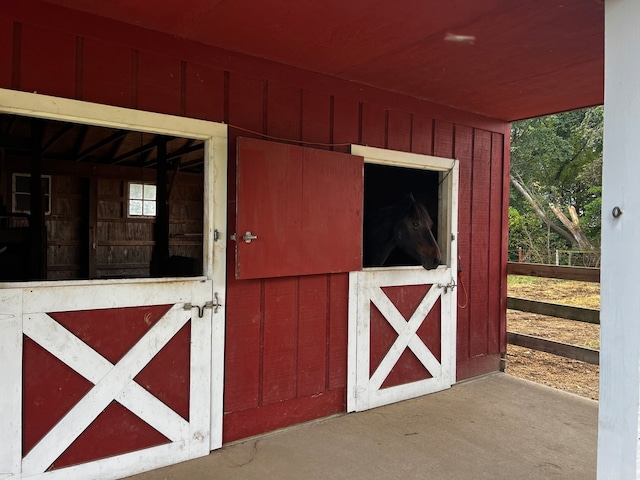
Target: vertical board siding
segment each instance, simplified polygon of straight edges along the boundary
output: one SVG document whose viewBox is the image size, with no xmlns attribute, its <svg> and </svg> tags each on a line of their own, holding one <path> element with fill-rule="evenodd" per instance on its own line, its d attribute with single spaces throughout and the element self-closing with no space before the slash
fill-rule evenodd
<svg viewBox="0 0 640 480">
<path fill-rule="evenodd" d="M 225 383 L 224 398 L 225 412 L 240 411 L 258 407 L 260 382 L 262 345 L 261 280 L 249 280 L 241 282 L 230 281 L 228 286 L 227 305 L 227 318 L 225 330 Z"/>
<path fill-rule="evenodd" d="M 415 153 L 429 155 L 433 155 L 433 129 L 434 123 L 433 119 L 425 116 L 416 114 L 412 118 L 412 134 L 411 151 Z"/>
<path fill-rule="evenodd" d="M 499 296 L 504 293 L 504 270 L 507 184 L 503 176 L 508 165 L 508 130 L 504 123 L 498 133 L 456 123 L 448 112 L 442 120 L 442 111 L 416 100 L 416 111 L 409 110 L 391 95 L 383 95 L 379 105 L 370 102 L 371 95 L 361 95 L 347 82 L 332 81 L 332 91 L 318 92 L 318 83 L 307 74 L 294 75 L 290 85 L 257 74 L 264 62 L 217 53 L 206 56 L 207 48 L 199 44 L 195 55 L 185 49 L 189 43 L 127 25 L 116 45 L 104 33 L 113 22 L 92 18 L 101 33 L 86 37 L 78 32 L 56 30 L 28 22 L 0 15 L 0 86 L 72 98 L 80 92 L 84 100 L 229 123 L 228 177 L 229 183 L 228 225 L 235 225 L 236 174 L 235 169 L 236 141 L 238 136 L 260 137 L 261 133 L 298 141 L 340 144 L 326 147 L 347 153 L 352 143 L 460 159 L 459 241 L 460 263 L 470 299 L 468 307 L 458 309 L 458 380 L 497 369 L 494 358 L 503 348 L 504 315 Z M 229 241 L 225 362 L 225 442 L 344 410 L 346 395 L 348 287 L 348 274 L 238 281 L 234 279 L 234 243 Z M 272 64 L 271 73 L 290 68 Z M 75 29 L 68 21 L 63 28 Z"/>
<path fill-rule="evenodd" d="M 225 358 L 225 387 L 224 412 L 235 412 L 256 409 L 260 406 L 262 370 L 264 317 L 263 310 L 263 281 L 259 280 L 236 281 L 234 276 L 235 252 L 235 244 L 229 240 L 227 255 L 227 300 Z M 228 76 L 227 104 L 229 109 L 227 113 L 230 124 L 261 132 L 264 125 L 264 82 L 259 78 L 231 72 Z M 228 225 L 236 225 L 236 205 L 235 201 L 236 189 L 236 140 L 239 133 L 246 134 L 230 127 L 228 167 Z M 224 430 L 230 429 L 229 420 L 225 419 Z M 187 105 L 198 100 L 194 98 L 187 101 Z"/>
<path fill-rule="evenodd" d="M 12 67 L 13 57 L 12 53 L 13 47 L 14 24 L 10 19 L 0 18 L 0 88 L 12 88 Z"/>
<path fill-rule="evenodd" d="M 318 93 L 311 91 L 302 91 L 302 115 L 301 138 L 304 142 L 316 142 L 328 145 L 314 145 L 314 147 L 330 149 L 331 137 L 331 97 L 327 95 Z"/>
<path fill-rule="evenodd" d="M 264 350 L 262 368 L 262 393 L 261 404 L 270 404 L 294 398 L 296 393 L 298 325 L 298 277 L 285 277 L 265 281 L 264 304 Z"/>
<path fill-rule="evenodd" d="M 348 309 L 348 273 L 331 275 L 328 279 L 328 288 L 327 301 L 329 308 L 327 359 L 327 390 L 342 389 L 346 387 L 347 351 L 348 325 L 347 321 Z M 344 403 L 342 410 L 344 410 L 346 403 L 346 395 L 342 400 Z"/>
<path fill-rule="evenodd" d="M 488 286 L 501 285 L 502 255 L 502 224 L 504 196 L 502 190 L 503 177 L 508 173 L 503 169 L 503 159 L 504 145 L 501 134 L 492 133 L 491 150 L 490 199 L 489 245 Z M 494 352 L 504 353 L 500 344 L 502 318 L 501 307 L 501 295 L 494 294 L 490 289 L 487 293 L 489 302 L 488 323 L 488 338 L 487 353 Z"/>
<path fill-rule="evenodd" d="M 412 125 L 412 117 L 409 113 L 396 110 L 389 110 L 388 113 L 387 140 L 387 149 L 396 150 L 408 152 L 412 151 L 411 145 Z"/>
<path fill-rule="evenodd" d="M 341 144 L 334 147 L 335 150 L 347 153 L 350 152 L 349 144 L 357 144 L 359 139 L 360 117 L 360 107 L 358 101 L 351 99 L 347 99 L 340 97 L 334 97 L 333 106 L 333 116 L 332 121 L 333 125 L 332 136 L 334 144 Z"/>
<path fill-rule="evenodd" d="M 471 222 L 471 195 L 472 175 L 473 129 L 469 127 L 457 126 L 455 132 L 455 156 L 459 161 L 459 188 L 458 203 L 459 207 L 458 218 L 459 231 L 458 240 L 458 268 L 460 272 L 458 282 L 461 286 L 457 292 L 458 297 L 457 324 L 457 363 L 466 362 L 470 355 L 469 351 L 470 339 L 472 332 L 470 323 L 471 309 L 471 301 L 475 294 L 470 285 L 471 249 L 471 231 L 469 227 Z"/>
<path fill-rule="evenodd" d="M 132 51 L 128 48 L 97 40 L 85 39 L 83 43 L 82 76 L 82 99 L 86 101 L 124 107 L 132 107 Z"/>
<path fill-rule="evenodd" d="M 301 89 L 273 82 L 269 82 L 267 94 L 267 134 L 279 138 L 297 140 L 301 139 L 301 112 L 302 102 Z"/>
<path fill-rule="evenodd" d="M 470 319 L 472 323 L 471 328 L 473 334 L 470 339 L 470 357 L 487 354 L 488 314 L 488 303 L 489 287 L 487 279 L 489 268 L 489 231 L 491 136 L 490 132 L 475 129 L 474 133 L 473 152 L 473 186 L 471 198 L 471 236 L 472 260 L 469 279 L 469 287 L 474 292 L 469 307 L 473 313 Z"/>
<path fill-rule="evenodd" d="M 219 122 L 225 121 L 224 111 L 225 99 L 225 75 L 223 70 L 192 63 L 188 63 L 186 69 L 185 87 L 186 91 L 186 116 L 210 121 Z"/>
<path fill-rule="evenodd" d="M 385 136 L 386 130 L 386 113 L 384 107 L 377 105 L 367 103 L 362 105 L 361 122 L 360 128 L 361 134 L 361 144 L 372 147 L 385 148 L 386 140 Z"/>
<path fill-rule="evenodd" d="M 180 114 L 180 95 L 181 69 L 179 61 L 162 56 L 144 52 L 138 52 L 138 63 L 137 108 L 144 110 L 176 115 Z"/>
<path fill-rule="evenodd" d="M 325 275 L 300 277 L 299 289 L 298 334 L 296 376 L 297 380 L 296 395 L 301 397 L 323 392 L 327 384 L 327 357 L 328 331 L 327 280 Z"/>
<path fill-rule="evenodd" d="M 55 96 L 74 98 L 76 90 L 76 36 L 56 30 L 28 25 L 22 25 L 21 35 L 19 85 L 20 90 L 40 93 Z"/>
</svg>

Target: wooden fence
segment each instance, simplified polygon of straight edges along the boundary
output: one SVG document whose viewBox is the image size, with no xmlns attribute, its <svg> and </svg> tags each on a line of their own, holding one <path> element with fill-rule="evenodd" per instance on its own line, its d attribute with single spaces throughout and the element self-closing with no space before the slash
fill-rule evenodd
<svg viewBox="0 0 640 480">
<path fill-rule="evenodd" d="M 599 364 L 599 351 L 587 348 L 555 341 L 531 335 L 507 331 L 507 343 L 558 355 L 594 364 Z M 512 297 L 507 297 L 507 308 L 522 311 L 589 323 L 600 324 L 599 310 L 524 299 Z M 600 283 L 600 270 L 596 268 L 559 266 L 509 262 L 507 272 L 511 275 L 531 276 Z"/>
</svg>

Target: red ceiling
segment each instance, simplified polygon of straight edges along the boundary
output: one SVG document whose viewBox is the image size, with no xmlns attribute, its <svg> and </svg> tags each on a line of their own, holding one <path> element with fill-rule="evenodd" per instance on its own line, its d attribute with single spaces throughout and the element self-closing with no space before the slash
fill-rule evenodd
<svg viewBox="0 0 640 480">
<path fill-rule="evenodd" d="M 46 0 L 52 3 L 164 32 L 183 38 L 420 98 L 504 120 L 513 120 L 603 103 L 604 7 L 602 0 L 245 0 L 148 0 L 144 1 Z"/>
</svg>

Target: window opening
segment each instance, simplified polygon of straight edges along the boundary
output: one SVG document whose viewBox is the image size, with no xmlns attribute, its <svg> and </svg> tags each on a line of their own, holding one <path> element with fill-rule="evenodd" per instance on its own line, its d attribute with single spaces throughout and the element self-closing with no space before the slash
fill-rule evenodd
<svg viewBox="0 0 640 480">
<path fill-rule="evenodd" d="M 425 263 L 425 268 L 434 268 L 442 262 L 447 262 L 438 239 L 439 211 L 439 192 L 440 172 L 375 163 L 365 163 L 364 172 L 364 210 L 363 267 L 417 266 Z M 416 204 L 425 206 L 429 218 L 423 216 L 420 208 L 414 206 L 414 199 Z M 438 246 L 439 253 L 433 248 L 428 229 Z M 411 215 L 405 216 L 409 210 L 416 210 Z M 382 227 L 370 227 L 373 222 Z M 394 210 L 392 214 L 385 213 L 390 209 Z M 383 253 L 390 249 L 388 256 Z M 407 235 L 412 238 L 407 242 Z"/>
<path fill-rule="evenodd" d="M 156 196 L 157 188 L 155 184 L 147 184 L 130 182 L 128 185 L 129 202 L 128 200 L 128 215 L 132 217 L 156 217 Z"/>
<path fill-rule="evenodd" d="M 203 274 L 204 250 L 204 140 L 169 136 L 158 134 L 4 113 L 0 115 L 0 154 L 0 281 L 55 280 L 181 276 L 198 276 Z M 40 140 L 40 156 L 35 161 L 41 176 L 45 215 L 37 226 L 29 214 L 31 191 L 31 168 L 34 164 L 32 143 Z M 42 136 L 35 135 L 35 121 L 42 130 Z M 160 209 L 159 198 L 167 204 Z"/>
<path fill-rule="evenodd" d="M 30 206 L 31 196 L 31 175 L 22 173 L 13 173 L 12 178 L 12 212 L 30 214 L 31 212 Z M 43 198 L 44 214 L 49 216 L 51 212 L 51 176 L 44 174 L 41 178 L 41 188 Z"/>
</svg>

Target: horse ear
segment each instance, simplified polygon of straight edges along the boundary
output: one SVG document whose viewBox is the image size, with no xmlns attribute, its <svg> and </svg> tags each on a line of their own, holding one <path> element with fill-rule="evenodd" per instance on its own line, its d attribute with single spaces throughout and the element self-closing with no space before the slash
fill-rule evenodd
<svg viewBox="0 0 640 480">
<path fill-rule="evenodd" d="M 415 205 L 416 201 L 412 193 L 411 192 L 407 194 L 406 194 L 399 204 L 402 207 L 403 211 L 408 211 Z"/>
</svg>

